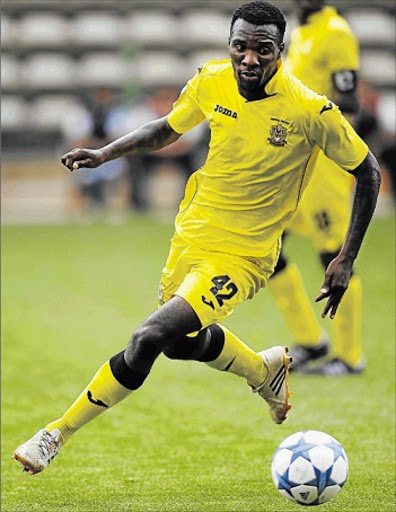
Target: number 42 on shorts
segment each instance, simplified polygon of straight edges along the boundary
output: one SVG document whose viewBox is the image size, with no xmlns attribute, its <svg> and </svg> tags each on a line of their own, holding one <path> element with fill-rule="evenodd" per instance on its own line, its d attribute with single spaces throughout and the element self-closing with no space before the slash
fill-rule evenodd
<svg viewBox="0 0 396 512">
<path fill-rule="evenodd" d="M 223 306 L 225 300 L 230 300 L 237 293 L 238 289 L 236 285 L 232 282 L 230 282 L 230 277 L 227 275 L 219 275 L 211 279 L 214 286 L 210 288 L 210 291 L 214 296 L 218 303 L 220 307 Z M 202 301 L 209 306 L 214 310 L 214 305 L 212 301 L 208 301 L 202 294 Z M 227 293 L 223 292 L 224 288 Z"/>
</svg>

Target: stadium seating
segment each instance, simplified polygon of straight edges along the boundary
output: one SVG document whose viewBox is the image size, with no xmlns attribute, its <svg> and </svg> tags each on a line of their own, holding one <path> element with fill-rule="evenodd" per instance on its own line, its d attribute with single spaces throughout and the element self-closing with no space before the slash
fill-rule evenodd
<svg viewBox="0 0 396 512">
<path fill-rule="evenodd" d="M 123 25 L 119 15 L 109 12 L 94 12 L 90 12 L 78 14 L 71 23 L 70 29 L 73 41 L 75 45 L 89 46 L 110 47 L 119 45 L 120 39 L 120 34 L 122 33 Z"/>
<path fill-rule="evenodd" d="M 361 58 L 361 74 L 365 79 L 374 85 L 392 88 L 394 88 L 396 79 L 396 69 L 394 56 L 391 51 L 372 50 L 368 50 L 362 53 Z"/>
<path fill-rule="evenodd" d="M 49 90 L 71 88 L 76 81 L 79 80 L 75 72 L 75 63 L 74 59 L 63 53 L 43 53 L 39 52 L 29 56 L 23 64 L 21 71 L 24 84 L 27 88 L 39 90 Z"/>
<path fill-rule="evenodd" d="M 105 86 L 118 88 L 125 84 L 130 76 L 130 66 L 124 57 L 118 53 L 114 52 L 90 52 L 81 58 L 77 65 L 77 73 L 80 84 L 88 87 Z"/>
<path fill-rule="evenodd" d="M 2 94 L 1 101 L 1 119 L 2 129 L 7 130 L 22 130 L 25 128 L 26 116 L 28 108 L 27 102 L 19 97 L 18 95 L 12 95 Z"/>
<path fill-rule="evenodd" d="M 20 67 L 18 59 L 6 53 L 2 53 L 1 58 L 1 86 L 3 91 L 9 89 L 14 90 L 18 90 L 21 82 L 21 78 Z"/>
<path fill-rule="evenodd" d="M 381 129 L 391 134 L 395 135 L 396 129 L 396 97 L 393 91 L 392 92 L 384 93 L 380 96 L 378 108 L 378 116 Z"/>
<path fill-rule="evenodd" d="M 362 44 L 384 44 L 395 45 L 395 19 L 386 12 L 379 9 L 360 9 L 358 10 L 348 11 L 346 14 L 346 18 L 350 24 L 354 32 Z"/>
<path fill-rule="evenodd" d="M 31 102 L 27 120 L 28 127 L 35 130 L 42 130 L 46 131 L 51 130 L 59 130 L 62 122 L 64 118 L 71 115 L 72 110 L 79 108 L 79 103 L 73 95 L 42 95 Z"/>
<path fill-rule="evenodd" d="M 15 44 L 15 23 L 9 16 L 2 14 L 0 18 L 1 27 L 0 31 L 1 35 L 1 44 L 2 48 L 6 48 L 11 47 Z"/>
<path fill-rule="evenodd" d="M 191 44 L 216 45 L 225 46 L 229 36 L 230 17 L 214 10 L 206 8 L 207 9 L 193 9 L 185 13 L 180 20 L 182 32 L 181 36 L 184 41 Z"/>
<path fill-rule="evenodd" d="M 290 43 L 291 35 L 291 34 L 294 28 L 297 27 L 298 23 L 296 16 L 293 14 L 288 18 L 287 23 L 285 35 L 284 39 L 286 48 L 288 47 L 286 46 Z"/>
<path fill-rule="evenodd" d="M 241 3 L 236 0 L 192 0 L 180 2 L 145 0 L 100 0 L 75 0 L 68 2 L 61 0 L 3 0 L 1 17 L 2 67 L 1 83 L 3 92 L 6 96 L 4 103 L 4 126 L 15 130 L 23 114 L 28 111 L 31 122 L 37 115 L 37 126 L 55 126 L 50 113 L 46 117 L 44 108 L 62 108 L 65 97 L 78 99 L 85 90 L 101 85 L 120 90 L 132 82 L 148 89 L 163 85 L 181 86 L 206 61 L 228 57 L 227 41 L 229 33 L 230 15 L 235 7 Z M 333 0 L 334 5 L 346 16 L 362 45 L 362 76 L 384 95 L 383 112 L 394 102 L 396 78 L 394 55 L 395 47 L 395 7 L 387 0 L 368 1 L 358 5 L 350 0 Z M 287 13 L 288 25 L 285 39 L 288 44 L 291 30 L 297 24 L 290 0 L 279 0 L 279 6 Z M 58 101 L 43 100 L 44 93 L 56 93 Z M 11 112 L 15 112 L 15 122 L 11 118 Z"/>
<path fill-rule="evenodd" d="M 162 11 L 152 10 L 150 11 L 141 11 L 133 12 L 125 21 L 123 36 L 126 41 L 131 41 L 137 44 L 142 45 L 146 44 L 151 45 L 155 44 L 162 45 L 170 45 L 174 44 L 176 35 L 181 33 L 178 21 L 172 14 Z"/>
<path fill-rule="evenodd" d="M 179 86 L 189 77 L 188 68 L 185 64 L 183 58 L 178 56 L 172 52 L 153 52 L 146 51 L 137 57 L 137 82 L 143 86 L 151 86 L 170 85 Z"/>
<path fill-rule="evenodd" d="M 46 13 L 33 13 L 24 16 L 16 25 L 16 36 L 19 46 L 32 48 L 33 47 L 59 47 L 65 45 L 69 38 L 69 23 L 62 15 L 50 12 Z"/>
</svg>

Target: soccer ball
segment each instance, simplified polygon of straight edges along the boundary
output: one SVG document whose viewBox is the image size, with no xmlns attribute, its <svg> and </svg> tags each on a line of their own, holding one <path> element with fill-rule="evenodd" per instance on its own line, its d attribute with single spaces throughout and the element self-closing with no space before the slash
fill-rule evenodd
<svg viewBox="0 0 396 512">
<path fill-rule="evenodd" d="M 291 501 L 304 505 L 319 505 L 331 500 L 341 489 L 345 483 L 348 475 L 348 461 L 345 451 L 339 442 L 327 433 L 311 430 L 294 433 L 286 438 L 278 447 L 273 457 L 272 464 L 272 478 L 280 493 Z"/>
</svg>

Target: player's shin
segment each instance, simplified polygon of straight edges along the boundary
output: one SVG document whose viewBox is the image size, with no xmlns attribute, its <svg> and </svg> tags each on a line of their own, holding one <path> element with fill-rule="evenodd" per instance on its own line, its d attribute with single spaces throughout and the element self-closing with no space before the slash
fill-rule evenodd
<svg viewBox="0 0 396 512">
<path fill-rule="evenodd" d="M 343 361 L 353 368 L 362 362 L 361 337 L 361 314 L 362 292 L 360 277 L 353 275 L 350 280 L 348 288 L 341 302 L 336 315 L 333 321 L 334 356 Z"/>
<path fill-rule="evenodd" d="M 132 384 L 129 388 L 121 383 L 117 377 L 117 373 L 121 373 L 119 369 L 114 363 L 114 359 L 120 356 L 120 353 L 104 364 L 97 372 L 93 378 L 62 417 L 46 425 L 45 429 L 49 431 L 56 429 L 60 429 L 61 433 L 62 443 L 66 442 L 76 431 L 102 413 L 118 403 L 131 393 L 135 388 Z"/>
<path fill-rule="evenodd" d="M 289 326 L 292 332 L 293 338 L 293 342 L 298 345 L 316 345 L 320 343 L 321 339 L 321 329 L 306 292 L 298 267 L 292 263 L 288 263 L 282 270 L 274 274 L 268 282 L 268 286 L 279 310 Z"/>
<path fill-rule="evenodd" d="M 249 384 L 255 387 L 260 386 L 264 381 L 267 375 L 267 371 L 263 363 L 262 357 L 247 346 L 235 335 L 223 326 L 215 326 L 221 331 L 220 335 L 224 336 L 224 343 L 221 351 L 215 359 L 211 361 L 206 361 L 209 366 L 217 370 L 230 372 L 242 377 L 246 378 Z"/>
</svg>

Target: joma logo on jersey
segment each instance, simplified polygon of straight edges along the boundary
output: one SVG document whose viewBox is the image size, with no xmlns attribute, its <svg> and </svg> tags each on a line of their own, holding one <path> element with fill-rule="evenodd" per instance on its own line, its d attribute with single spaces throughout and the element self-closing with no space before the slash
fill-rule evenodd
<svg viewBox="0 0 396 512">
<path fill-rule="evenodd" d="M 237 119 L 237 112 L 231 110 L 221 106 L 218 104 L 217 103 L 214 112 L 218 112 L 229 117 L 231 117 L 235 119 Z"/>
<path fill-rule="evenodd" d="M 287 142 L 286 138 L 287 136 L 287 128 L 282 124 L 290 124 L 289 122 L 275 118 L 270 119 L 277 122 L 277 124 L 271 126 L 270 131 L 270 137 L 266 140 L 274 146 L 284 146 Z"/>
</svg>

